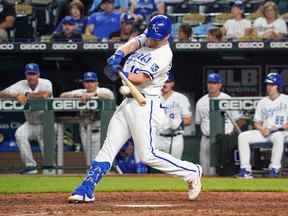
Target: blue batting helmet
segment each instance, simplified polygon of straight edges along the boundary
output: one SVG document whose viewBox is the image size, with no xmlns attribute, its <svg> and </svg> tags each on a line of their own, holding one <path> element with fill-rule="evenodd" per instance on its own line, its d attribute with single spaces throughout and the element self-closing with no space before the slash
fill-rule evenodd
<svg viewBox="0 0 288 216">
<path fill-rule="evenodd" d="M 25 67 L 25 74 L 40 74 L 40 72 L 39 65 L 35 63 L 28 63 L 30 64 L 26 64 Z"/>
<path fill-rule="evenodd" d="M 270 73 L 266 75 L 265 79 L 265 83 L 268 84 L 276 85 L 280 88 L 284 87 L 283 86 L 283 80 L 280 74 L 276 73 Z"/>
<path fill-rule="evenodd" d="M 82 81 L 85 81 L 83 82 L 88 81 L 96 81 L 94 82 L 98 81 L 97 74 L 94 72 L 86 72 L 85 74 L 84 72 L 83 79 Z"/>
<path fill-rule="evenodd" d="M 212 73 L 208 75 L 207 82 L 210 83 L 222 83 L 223 82 L 221 76 L 217 73 Z"/>
<path fill-rule="evenodd" d="M 163 15 L 157 15 L 153 17 L 152 17 L 148 26 L 144 33 L 148 37 L 155 40 L 161 40 L 170 35 L 172 27 L 172 25 L 171 21 L 167 16 Z"/>
</svg>

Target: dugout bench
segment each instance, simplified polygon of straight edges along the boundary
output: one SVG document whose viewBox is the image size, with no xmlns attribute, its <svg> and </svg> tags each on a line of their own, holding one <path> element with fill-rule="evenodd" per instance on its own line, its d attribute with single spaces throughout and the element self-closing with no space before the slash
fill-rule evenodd
<svg viewBox="0 0 288 216">
<path fill-rule="evenodd" d="M 211 156 L 211 164 L 217 167 L 218 175 L 232 175 L 238 172 L 239 170 L 240 161 L 238 151 L 238 135 L 240 131 L 235 132 L 229 135 L 225 135 L 224 131 L 224 127 L 225 121 L 229 115 L 227 112 L 236 111 L 240 111 L 243 116 L 249 121 L 248 128 L 245 129 L 252 129 L 253 119 L 256 106 L 258 102 L 262 97 L 235 97 L 227 99 L 210 99 L 210 110 L 209 114 L 210 120 L 210 143 L 212 155 Z M 251 155 L 251 159 L 254 160 L 255 152 L 261 149 L 271 149 L 273 143 L 269 142 L 250 143 Z M 288 140 L 285 142 L 283 155 L 288 153 Z M 287 166 L 283 156 L 282 163 L 282 167 Z M 260 173 L 262 174 L 264 170 L 253 170 L 253 172 Z"/>
<path fill-rule="evenodd" d="M 61 131 L 57 131 L 58 135 L 58 141 L 56 138 L 55 123 L 56 121 L 54 113 L 57 112 L 63 112 L 80 111 L 91 110 L 100 112 L 101 130 L 101 143 L 103 143 L 107 130 L 110 119 L 115 109 L 116 105 L 114 100 L 104 100 L 92 99 L 84 103 L 79 100 L 79 98 L 54 98 L 52 99 L 42 100 L 34 99 L 30 100 L 24 105 L 20 104 L 17 100 L 13 99 L 0 99 L 0 112 L 12 112 L 35 111 L 43 111 L 43 114 L 41 116 L 41 121 L 43 125 L 43 139 L 44 143 L 43 162 L 43 174 L 63 174 L 63 156 L 64 152 L 63 143 L 63 131 L 64 126 L 63 125 L 67 123 L 79 123 L 79 121 L 69 122 L 64 120 L 58 121 L 58 127 Z M 56 157 L 56 153 L 55 148 L 57 151 L 57 159 Z"/>
</svg>

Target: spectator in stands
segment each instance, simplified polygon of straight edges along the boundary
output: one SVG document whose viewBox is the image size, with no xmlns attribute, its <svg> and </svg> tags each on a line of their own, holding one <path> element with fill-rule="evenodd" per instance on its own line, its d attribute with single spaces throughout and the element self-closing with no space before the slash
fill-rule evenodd
<svg viewBox="0 0 288 216">
<path fill-rule="evenodd" d="M 219 42 L 223 41 L 223 32 L 218 28 L 211 28 L 208 32 L 208 36 L 207 41 L 210 42 L 216 43 Z"/>
<path fill-rule="evenodd" d="M 131 14 L 127 13 L 123 14 L 122 13 L 121 20 L 121 27 L 120 31 L 112 33 L 110 36 L 110 42 L 126 42 L 130 39 L 133 34 L 135 20 L 133 16 Z"/>
<path fill-rule="evenodd" d="M 14 25 L 16 13 L 15 11 L 15 7 L 11 4 L 9 3 L 5 0 L 0 0 L 0 42 L 4 42 L 8 41 L 8 35 L 7 30 L 13 27 Z"/>
<path fill-rule="evenodd" d="M 128 12 L 129 8 L 130 0 L 115 0 L 114 6 L 116 10 L 117 10 L 122 13 L 124 13 Z M 92 5 L 90 9 L 89 10 L 90 15 L 91 13 L 99 11 L 100 8 L 99 8 L 101 1 L 102 0 L 94 0 Z"/>
<path fill-rule="evenodd" d="M 262 9 L 262 13 L 263 17 L 260 17 L 255 20 L 254 25 L 253 25 L 256 30 L 258 36 L 262 37 L 265 39 L 280 39 L 287 34 L 287 26 L 284 20 L 280 17 L 277 4 L 271 1 L 267 1 L 264 5 Z"/>
<path fill-rule="evenodd" d="M 114 6 L 114 0 L 102 0 L 100 4 L 100 6 L 103 11 L 94 13 L 88 18 L 87 26 L 85 32 L 86 36 L 94 36 L 98 39 L 104 39 L 104 40 L 108 39 L 113 32 L 116 32 L 120 30 L 120 21 L 121 13 L 117 11 L 115 11 Z"/>
<path fill-rule="evenodd" d="M 75 0 L 71 2 L 69 6 L 69 16 L 71 16 L 74 18 L 76 27 L 76 31 L 82 34 L 86 31 L 85 30 L 87 22 L 87 18 L 84 17 L 84 6 L 82 2 L 78 0 Z M 63 20 L 66 18 L 64 17 L 58 25 L 55 31 L 56 32 L 61 32 L 63 28 Z"/>
<path fill-rule="evenodd" d="M 131 13 L 135 16 L 136 22 L 144 20 L 144 21 L 148 21 L 152 15 L 152 14 L 156 12 L 159 14 L 164 14 L 165 12 L 165 5 L 163 1 L 161 0 L 131 0 L 131 5 L 130 9 Z"/>
<path fill-rule="evenodd" d="M 80 42 L 82 39 L 81 33 L 77 31 L 77 29 L 76 22 L 74 18 L 70 16 L 66 16 L 62 21 L 62 31 L 60 32 L 55 33 L 52 35 L 52 39 L 55 41 L 68 42 Z"/>
<path fill-rule="evenodd" d="M 191 42 L 191 40 L 192 30 L 190 26 L 186 24 L 182 24 L 179 28 L 178 33 L 178 41 L 181 42 Z"/>
<path fill-rule="evenodd" d="M 246 32 L 251 28 L 251 22 L 248 20 L 244 18 L 244 4 L 242 0 L 236 0 L 236 1 L 232 3 L 231 13 L 233 17 L 233 19 L 230 19 L 225 22 L 222 30 L 227 39 L 238 39 L 244 36 L 245 36 Z"/>
</svg>

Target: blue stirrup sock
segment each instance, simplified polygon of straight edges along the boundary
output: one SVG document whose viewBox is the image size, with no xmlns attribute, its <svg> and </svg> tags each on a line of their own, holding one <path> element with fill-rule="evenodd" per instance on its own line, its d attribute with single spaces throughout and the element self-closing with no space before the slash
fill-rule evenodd
<svg viewBox="0 0 288 216">
<path fill-rule="evenodd" d="M 82 183 L 82 185 L 88 186 L 89 189 L 93 191 L 94 191 L 96 185 L 109 170 L 110 170 L 111 166 L 109 162 L 98 162 L 94 160 L 93 160 L 85 178 Z"/>
</svg>

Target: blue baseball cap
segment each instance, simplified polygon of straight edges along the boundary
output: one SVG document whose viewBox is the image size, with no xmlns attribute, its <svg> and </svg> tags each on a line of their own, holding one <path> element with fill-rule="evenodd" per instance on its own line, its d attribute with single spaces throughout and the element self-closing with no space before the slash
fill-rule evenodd
<svg viewBox="0 0 288 216">
<path fill-rule="evenodd" d="M 76 21 L 72 16 L 65 16 L 62 22 L 64 24 L 75 25 L 76 24 L 75 20 Z"/>
<path fill-rule="evenodd" d="M 236 0 L 231 3 L 231 7 L 237 7 L 241 9 L 242 10 L 244 10 L 245 6 L 243 1 L 241 0 Z"/>
<path fill-rule="evenodd" d="M 129 24 L 134 24 L 135 20 L 135 18 L 129 13 L 125 13 L 123 14 L 122 14 L 121 18 L 121 22 Z"/>
<path fill-rule="evenodd" d="M 39 65 L 35 63 L 28 63 L 30 64 L 26 64 L 25 67 L 25 74 L 40 74 L 40 72 Z"/>
<path fill-rule="evenodd" d="M 168 80 L 167 78 L 166 82 L 171 82 L 175 81 L 175 77 L 173 72 L 171 71 L 169 71 L 168 74 Z"/>
<path fill-rule="evenodd" d="M 96 72 L 86 72 L 85 74 L 84 72 L 83 79 L 82 81 L 84 82 L 87 81 L 91 81 L 95 82 L 99 80 L 98 79 Z"/>
<path fill-rule="evenodd" d="M 207 82 L 210 83 L 222 83 L 223 82 L 221 76 L 217 73 L 212 73 L 208 75 Z"/>
</svg>

